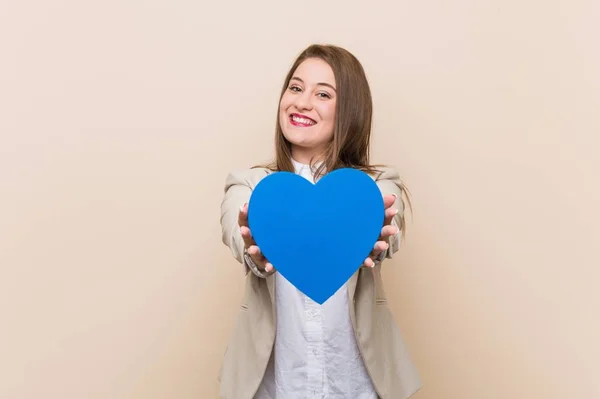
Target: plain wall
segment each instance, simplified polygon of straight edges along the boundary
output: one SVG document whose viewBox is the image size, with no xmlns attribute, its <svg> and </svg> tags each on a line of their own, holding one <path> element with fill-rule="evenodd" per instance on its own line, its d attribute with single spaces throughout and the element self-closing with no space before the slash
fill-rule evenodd
<svg viewBox="0 0 600 399">
<path fill-rule="evenodd" d="M 402 251 L 383 267 L 390 305 L 425 383 L 415 399 L 591 399 L 600 397 L 599 184 L 600 8 L 599 1 L 457 1 L 393 2 L 304 1 L 220 2 L 107 0 L 1 1 L 0 9 L 0 399 L 193 399 L 216 398 L 216 374 L 237 313 L 244 280 L 241 267 L 221 242 L 219 215 L 225 177 L 230 170 L 262 162 L 271 156 L 278 95 L 285 74 L 298 52 L 313 42 L 338 44 L 349 49 L 362 61 L 371 83 L 375 104 L 372 162 L 395 164 L 412 193 L 414 209 Z"/>
</svg>

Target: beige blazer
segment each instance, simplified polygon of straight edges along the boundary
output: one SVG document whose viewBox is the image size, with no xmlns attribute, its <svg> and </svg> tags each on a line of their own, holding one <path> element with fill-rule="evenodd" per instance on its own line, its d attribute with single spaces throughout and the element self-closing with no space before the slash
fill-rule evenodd
<svg viewBox="0 0 600 399">
<path fill-rule="evenodd" d="M 381 275 L 381 263 L 374 268 L 361 268 L 348 280 L 349 310 L 357 342 L 369 375 L 380 399 L 406 399 L 420 389 L 422 385 L 399 330 L 388 307 Z M 252 399 L 261 382 L 271 355 L 274 343 L 276 326 L 274 292 L 274 274 L 261 278 L 246 269 L 245 291 L 240 306 L 235 327 L 226 349 L 218 380 L 220 384 L 219 399 Z M 259 181 L 270 173 L 268 169 L 257 168 L 231 173 L 226 177 L 224 198 L 221 205 L 222 238 L 237 261 L 243 264 L 244 245 L 239 231 L 238 218 L 240 207 L 249 200 L 253 189 Z M 384 195 L 395 193 L 400 199 L 399 174 L 393 169 L 385 167 L 379 175 L 373 177 Z M 400 210 L 393 223 L 398 224 L 398 217 L 404 210 L 399 198 L 394 206 Z M 391 258 L 398 249 L 391 246 L 386 258 Z"/>
</svg>

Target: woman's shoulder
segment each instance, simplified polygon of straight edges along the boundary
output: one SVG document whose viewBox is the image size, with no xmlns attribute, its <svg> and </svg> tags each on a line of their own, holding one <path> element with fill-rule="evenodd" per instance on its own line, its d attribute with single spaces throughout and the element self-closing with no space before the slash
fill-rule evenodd
<svg viewBox="0 0 600 399">
<path fill-rule="evenodd" d="M 389 180 L 396 181 L 400 179 L 400 175 L 398 170 L 396 167 L 389 165 L 378 165 L 375 169 L 373 176 L 376 181 L 385 180 Z"/>
<path fill-rule="evenodd" d="M 258 182 L 270 173 L 272 173 L 272 171 L 266 167 L 259 166 L 255 167 L 234 169 L 230 171 L 227 175 L 225 185 L 226 190 L 230 187 L 234 185 L 245 185 L 252 188 L 258 184 Z"/>
</svg>

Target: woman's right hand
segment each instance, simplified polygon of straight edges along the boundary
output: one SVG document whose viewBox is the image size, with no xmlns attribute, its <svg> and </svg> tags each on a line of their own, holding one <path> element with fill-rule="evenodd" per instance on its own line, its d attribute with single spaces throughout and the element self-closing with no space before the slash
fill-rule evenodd
<svg viewBox="0 0 600 399">
<path fill-rule="evenodd" d="M 273 270 L 273 265 L 264 257 L 252 236 L 248 223 L 248 205 L 246 202 L 240 209 L 238 220 L 238 222 L 245 247 L 253 262 L 261 269 L 268 273 Z"/>
</svg>

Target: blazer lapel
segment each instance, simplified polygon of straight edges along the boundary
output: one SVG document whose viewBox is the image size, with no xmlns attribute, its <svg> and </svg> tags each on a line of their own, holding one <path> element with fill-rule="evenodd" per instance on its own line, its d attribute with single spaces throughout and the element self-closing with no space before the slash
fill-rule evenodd
<svg viewBox="0 0 600 399">
<path fill-rule="evenodd" d="M 270 297 L 272 305 L 274 311 L 275 301 L 275 292 L 274 294 L 275 286 L 275 273 L 272 274 L 266 277 L 266 282 Z"/>
<path fill-rule="evenodd" d="M 352 276 L 351 276 L 347 283 L 347 286 L 349 303 L 353 303 L 354 296 L 357 284 L 358 277 L 360 270 L 359 268 Z"/>
</svg>

